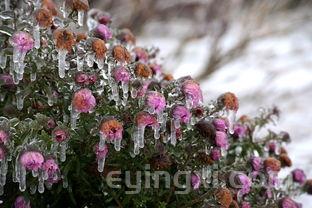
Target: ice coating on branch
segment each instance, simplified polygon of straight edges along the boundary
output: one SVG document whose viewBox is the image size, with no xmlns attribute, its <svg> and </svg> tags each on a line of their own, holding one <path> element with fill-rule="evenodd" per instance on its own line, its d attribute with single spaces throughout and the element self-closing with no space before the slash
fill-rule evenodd
<svg viewBox="0 0 312 208">
<path fill-rule="evenodd" d="M 81 89 L 75 92 L 72 102 L 74 110 L 80 113 L 87 113 L 91 111 L 95 108 L 96 104 L 96 100 L 92 93 L 92 91 L 86 88 L 82 89 Z"/>
</svg>

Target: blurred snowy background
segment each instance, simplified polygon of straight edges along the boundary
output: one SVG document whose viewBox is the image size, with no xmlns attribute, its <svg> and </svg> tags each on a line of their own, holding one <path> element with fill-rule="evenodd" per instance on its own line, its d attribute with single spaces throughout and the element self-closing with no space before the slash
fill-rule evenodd
<svg viewBox="0 0 312 208">
<path fill-rule="evenodd" d="M 241 103 L 239 113 L 255 115 L 260 107 L 267 107 L 278 106 L 283 113 L 278 125 L 289 132 L 293 141 L 288 147 L 289 153 L 293 160 L 294 166 L 304 169 L 309 177 L 312 178 L 312 62 L 312 1 L 306 0 L 109 0 L 101 1 L 91 1 L 92 7 L 101 8 L 111 13 L 116 26 L 130 28 L 137 37 L 138 45 L 148 47 L 152 45 L 160 48 L 160 53 L 165 71 L 173 74 L 175 78 L 188 75 L 195 77 L 201 84 L 206 102 L 217 98 L 222 92 L 231 91 L 237 94 Z M 312 198 L 303 195 L 298 201 L 305 202 L 304 207 L 310 207 L 308 202 L 312 203 Z"/>
</svg>

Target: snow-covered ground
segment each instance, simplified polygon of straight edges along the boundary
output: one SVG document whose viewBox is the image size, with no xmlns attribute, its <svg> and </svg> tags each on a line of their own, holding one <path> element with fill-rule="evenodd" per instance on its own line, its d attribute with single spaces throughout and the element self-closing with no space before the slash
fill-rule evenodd
<svg viewBox="0 0 312 208">
<path fill-rule="evenodd" d="M 252 42 L 248 47 L 243 56 L 224 66 L 201 83 L 206 101 L 217 98 L 222 92 L 231 91 L 237 94 L 240 99 L 240 107 L 239 114 L 249 114 L 253 115 L 257 113 L 257 108 L 264 107 L 278 106 L 282 110 L 282 115 L 278 125 L 283 129 L 289 132 L 292 138 L 293 142 L 287 147 L 290 155 L 292 157 L 294 166 L 305 170 L 308 176 L 312 179 L 312 106 L 312 21 L 307 20 L 285 33 L 268 36 Z M 208 55 L 207 46 L 209 39 L 205 38 L 190 42 L 186 47 L 180 59 L 176 60 L 170 55 L 177 46 L 179 42 L 179 38 L 175 33 L 168 35 L 158 36 L 153 36 L 153 33 L 148 28 L 146 34 L 139 38 L 139 45 L 146 46 L 153 45 L 161 48 L 161 56 L 165 57 L 164 64 L 165 68 L 169 69 L 173 69 L 173 73 L 176 78 L 187 75 L 197 75 L 204 65 L 204 61 Z M 297 200 L 305 203 L 303 207 L 310 207 L 308 202 L 312 203 L 312 197 L 302 196 Z M 278 23 L 278 20 L 268 24 L 268 27 L 275 27 Z M 172 31 L 180 31 L 188 27 L 183 26 Z M 285 23 L 285 19 L 281 18 L 280 23 Z M 162 30 L 166 31 L 166 27 Z"/>
</svg>

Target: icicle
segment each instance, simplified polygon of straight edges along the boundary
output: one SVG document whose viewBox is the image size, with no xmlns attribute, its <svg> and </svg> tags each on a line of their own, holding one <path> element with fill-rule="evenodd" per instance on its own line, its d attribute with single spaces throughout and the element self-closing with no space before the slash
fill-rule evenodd
<svg viewBox="0 0 312 208">
<path fill-rule="evenodd" d="M 116 83 L 112 83 L 111 89 L 112 93 L 112 98 L 116 103 L 119 99 L 118 85 Z"/>
<path fill-rule="evenodd" d="M 43 193 L 44 191 L 44 180 L 42 171 L 39 175 L 38 191 L 39 193 Z"/>
<path fill-rule="evenodd" d="M 101 159 L 100 159 L 96 162 L 98 162 L 98 170 L 99 172 L 103 172 L 105 164 L 105 157 Z"/>
<path fill-rule="evenodd" d="M 102 59 L 97 59 L 95 60 L 99 69 L 103 69 L 104 67 L 104 60 Z"/>
<path fill-rule="evenodd" d="M 35 81 L 36 79 L 36 72 L 32 72 L 30 75 L 30 78 L 31 82 Z"/>
<path fill-rule="evenodd" d="M 32 172 L 32 176 L 35 177 L 37 177 L 39 174 L 38 169 L 37 171 L 33 170 Z"/>
<path fill-rule="evenodd" d="M 132 88 L 131 91 L 131 96 L 133 99 L 137 97 L 138 91 L 134 88 Z"/>
<path fill-rule="evenodd" d="M 5 0 L 5 9 L 6 11 L 10 10 L 10 0 Z"/>
<path fill-rule="evenodd" d="M 174 120 L 171 120 L 171 136 L 170 137 L 171 143 L 174 147 L 176 144 L 176 129 L 174 124 Z"/>
<path fill-rule="evenodd" d="M 22 110 L 23 108 L 24 97 L 22 93 L 21 94 L 20 89 L 18 89 L 16 93 L 16 105 L 18 110 Z"/>
<path fill-rule="evenodd" d="M 174 121 L 174 125 L 176 129 L 180 128 L 180 120 L 179 119 L 175 119 Z"/>
<path fill-rule="evenodd" d="M 84 20 L 84 11 L 80 11 L 82 10 L 78 11 L 78 24 L 79 26 L 83 26 Z"/>
<path fill-rule="evenodd" d="M 151 107 L 150 107 L 147 109 L 149 114 L 154 114 L 155 113 L 155 109 Z"/>
<path fill-rule="evenodd" d="M 67 143 L 66 142 L 62 142 L 60 145 L 60 160 L 61 162 L 65 162 L 66 158 Z"/>
<path fill-rule="evenodd" d="M 40 27 L 37 23 L 37 25 L 35 25 L 33 31 L 34 43 L 34 47 L 37 49 L 41 48 L 40 47 Z"/>
<path fill-rule="evenodd" d="M 83 57 L 77 56 L 77 70 L 79 71 L 83 71 L 84 58 Z"/>
<path fill-rule="evenodd" d="M 153 126 L 154 132 L 154 137 L 156 140 L 160 138 L 160 127 L 158 125 L 154 125 L 156 126 Z"/>
<path fill-rule="evenodd" d="M 58 62 L 59 76 L 60 78 L 64 78 L 65 77 L 66 63 L 66 56 L 68 52 L 66 51 L 68 50 L 58 50 Z"/>
<path fill-rule="evenodd" d="M 4 52 L 0 52 L 0 66 L 3 70 L 6 66 L 7 58 L 7 55 L 4 54 Z"/>
<path fill-rule="evenodd" d="M 94 54 L 88 54 L 86 58 L 86 60 L 88 67 L 93 67 L 94 63 Z"/>
<path fill-rule="evenodd" d="M 30 186 L 30 193 L 33 195 L 36 193 L 37 187 L 36 185 L 32 184 Z"/>
<path fill-rule="evenodd" d="M 48 100 L 48 104 L 49 106 L 53 106 L 53 95 L 49 93 L 47 95 Z"/>
<path fill-rule="evenodd" d="M 103 149 L 105 145 L 106 140 L 105 136 L 101 133 L 100 134 L 99 148 L 99 149 Z"/>
<path fill-rule="evenodd" d="M 139 146 L 137 142 L 135 142 L 134 145 L 134 155 L 138 155 L 140 151 L 139 148 Z"/>
<path fill-rule="evenodd" d="M 19 181 L 19 189 L 22 193 L 23 192 L 26 190 L 26 171 L 25 167 L 21 166 L 20 166 Z"/>
<path fill-rule="evenodd" d="M 123 139 L 115 139 L 114 142 L 114 147 L 116 151 L 120 151 L 121 145 L 121 140 Z"/>
<path fill-rule="evenodd" d="M 63 179 L 63 188 L 66 188 L 64 189 L 68 188 L 68 181 L 67 177 L 64 176 Z"/>
<path fill-rule="evenodd" d="M 73 107 L 71 107 L 71 112 L 70 119 L 71 125 L 71 129 L 74 129 L 72 130 L 76 129 L 77 123 L 77 119 L 79 114 L 77 113 Z"/>
<path fill-rule="evenodd" d="M 62 12 L 63 16 L 63 18 L 66 18 L 67 17 L 66 6 L 66 1 L 64 1 L 62 7 L 61 5 L 60 11 Z"/>
<path fill-rule="evenodd" d="M 227 116 L 229 124 L 229 133 L 232 134 L 234 133 L 234 125 L 236 118 L 236 111 L 232 110 L 227 110 Z"/>
<path fill-rule="evenodd" d="M 139 126 L 137 129 L 138 146 L 141 148 L 144 148 L 144 138 L 145 126 Z"/>
<path fill-rule="evenodd" d="M 122 82 L 121 87 L 122 85 L 123 96 L 123 100 L 122 104 L 125 106 L 127 102 L 128 97 L 129 95 L 128 96 L 129 87 L 128 83 L 126 83 Z"/>
</svg>

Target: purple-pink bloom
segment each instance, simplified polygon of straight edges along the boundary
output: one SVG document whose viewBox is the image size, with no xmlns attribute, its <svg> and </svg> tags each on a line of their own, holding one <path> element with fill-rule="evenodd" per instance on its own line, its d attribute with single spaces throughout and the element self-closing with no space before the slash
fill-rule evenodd
<svg viewBox="0 0 312 208">
<path fill-rule="evenodd" d="M 128 83 L 129 82 L 131 77 L 130 73 L 125 67 L 121 66 L 116 68 L 115 68 L 112 73 L 112 75 L 116 82 Z"/>
<path fill-rule="evenodd" d="M 87 83 L 89 80 L 88 75 L 82 72 L 78 72 L 77 74 L 76 72 L 75 79 L 75 83 L 81 85 L 87 84 Z"/>
<path fill-rule="evenodd" d="M 9 139 L 9 135 L 7 131 L 0 129 L 0 143 L 4 143 L 3 144 L 7 143 L 7 142 Z"/>
<path fill-rule="evenodd" d="M 78 90 L 80 91 L 75 92 L 72 103 L 74 108 L 76 111 L 82 113 L 80 112 L 86 113 L 93 110 L 95 108 L 96 104 L 96 100 L 92 93 L 92 91 L 86 88 L 82 89 Z"/>
<path fill-rule="evenodd" d="M 54 129 L 52 133 L 52 136 L 55 141 L 59 143 L 63 142 L 69 139 L 69 135 L 67 130 L 66 130 L 58 127 Z"/>
<path fill-rule="evenodd" d="M 101 38 L 102 39 L 106 41 L 112 38 L 112 33 L 110 29 L 105 25 L 103 24 L 99 24 L 96 28 L 96 32 Z"/>
<path fill-rule="evenodd" d="M 30 204 L 31 203 L 22 196 L 18 196 L 15 201 L 14 206 L 14 208 L 31 208 Z"/>
<path fill-rule="evenodd" d="M 162 68 L 161 65 L 157 64 L 153 64 L 149 65 L 151 69 L 153 72 L 153 74 L 160 74 L 162 72 Z"/>
<path fill-rule="evenodd" d="M 161 93 L 154 91 L 149 91 L 146 96 L 145 104 L 147 105 L 149 111 L 151 110 L 152 112 L 157 114 L 163 111 L 165 111 L 164 110 L 166 106 L 166 102 L 165 98 Z"/>
<path fill-rule="evenodd" d="M 300 183 L 298 184 L 303 184 L 305 182 L 306 178 L 306 176 L 303 170 L 299 169 L 296 169 L 292 171 L 293 182 L 294 181 Z"/>
<path fill-rule="evenodd" d="M 184 106 L 175 106 L 172 111 L 172 117 L 177 120 L 178 120 L 183 123 L 186 124 L 184 123 L 189 123 L 191 116 L 191 114 L 189 110 Z"/>
<path fill-rule="evenodd" d="M 194 108 L 199 106 L 203 100 L 202 92 L 199 85 L 196 81 L 189 79 L 188 79 L 184 81 L 182 85 L 182 90 L 186 99 L 187 103 L 191 104 L 190 105 L 190 107 Z"/>
<path fill-rule="evenodd" d="M 251 208 L 251 206 L 249 202 L 242 202 L 242 204 L 241 208 Z"/>
<path fill-rule="evenodd" d="M 139 86 L 138 90 L 137 97 L 143 97 L 145 94 L 150 84 L 150 82 L 151 81 L 147 80 L 143 82 L 141 86 Z"/>
<path fill-rule="evenodd" d="M 43 156 L 40 152 L 36 151 L 27 151 L 23 153 L 22 154 L 19 159 L 21 165 L 27 169 L 32 171 L 32 170 L 36 171 L 41 168 L 44 161 L 44 157 Z"/>
<path fill-rule="evenodd" d="M 20 52 L 22 53 L 26 53 L 33 48 L 34 44 L 34 41 L 32 37 L 29 33 L 21 31 L 14 33 L 10 41 L 11 45 Z"/>
<path fill-rule="evenodd" d="M 238 138 L 241 138 L 245 136 L 247 131 L 247 127 L 243 125 L 239 124 L 236 124 L 234 127 L 234 136 Z"/>
<path fill-rule="evenodd" d="M 253 156 L 250 161 L 251 163 L 252 168 L 254 171 L 258 171 L 262 168 L 263 164 L 262 158 L 254 156 Z"/>
<path fill-rule="evenodd" d="M 227 129 L 228 128 L 227 123 L 224 119 L 218 118 L 217 118 L 212 121 L 214 122 L 212 122 L 216 130 L 219 131 L 225 132 Z"/>
<path fill-rule="evenodd" d="M 102 122 L 100 128 L 100 132 L 104 137 L 110 141 L 121 140 L 123 135 L 123 127 L 122 123 L 113 118 L 106 120 Z"/>
<path fill-rule="evenodd" d="M 224 132 L 220 131 L 216 131 L 215 142 L 215 143 L 218 147 L 227 149 L 229 144 L 228 145 L 228 141 L 227 134 Z"/>
<path fill-rule="evenodd" d="M 201 184 L 201 180 L 199 175 L 195 173 L 193 175 L 192 173 L 191 179 L 191 183 L 194 190 L 199 189 L 199 188 Z"/>
<path fill-rule="evenodd" d="M 8 87 L 13 86 L 14 84 L 13 78 L 12 75 L 8 74 L 0 74 L 0 84 L 2 81 L 2 85 Z"/>
<path fill-rule="evenodd" d="M 247 194 L 251 191 L 250 190 L 252 183 L 250 178 L 244 174 L 240 173 L 242 174 L 240 174 L 237 176 L 240 184 L 241 186 L 240 190 L 240 194 L 243 195 Z"/>
<path fill-rule="evenodd" d="M 214 147 L 211 151 L 210 156 L 212 160 L 216 161 L 220 160 L 221 156 L 221 150 L 218 148 Z"/>
<path fill-rule="evenodd" d="M 106 144 L 103 146 L 104 147 L 100 149 L 99 146 L 99 144 L 96 144 L 95 147 L 95 152 L 97 160 L 104 159 L 105 159 L 108 153 L 108 146 Z"/>
<path fill-rule="evenodd" d="M 284 197 L 281 201 L 281 208 L 301 208 L 302 206 L 302 205 L 296 202 L 289 197 Z"/>
<path fill-rule="evenodd" d="M 59 167 L 55 160 L 51 158 L 51 159 L 46 160 L 43 164 L 42 167 L 43 170 L 47 173 L 48 177 L 47 181 L 50 183 L 54 183 L 58 182 L 58 180 L 57 175 L 59 171 Z"/>
<path fill-rule="evenodd" d="M 149 126 L 149 127 L 153 126 L 158 125 L 157 118 L 154 116 L 149 114 L 149 113 L 142 111 L 143 112 L 139 112 L 136 117 L 136 122 L 137 126 L 141 127 L 145 126 Z"/>
</svg>

